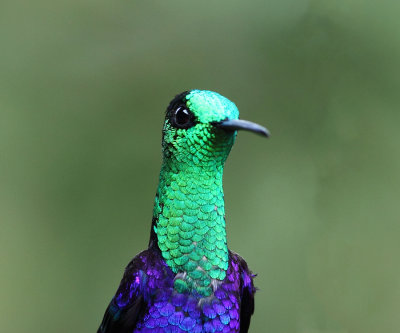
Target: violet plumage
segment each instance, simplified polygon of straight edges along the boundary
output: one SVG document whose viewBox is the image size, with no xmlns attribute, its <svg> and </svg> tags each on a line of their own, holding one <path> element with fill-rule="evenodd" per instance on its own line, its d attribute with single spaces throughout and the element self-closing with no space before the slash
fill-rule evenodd
<svg viewBox="0 0 400 333">
<path fill-rule="evenodd" d="M 149 248 L 138 255 L 127 266 L 118 290 L 108 306 L 98 333 L 172 332 L 217 332 L 244 333 L 248 331 L 251 317 L 254 311 L 254 294 L 253 275 L 242 258 L 227 248 L 222 177 L 224 164 L 234 142 L 238 130 L 248 130 L 268 137 L 269 133 L 263 126 L 238 119 L 239 113 L 234 103 L 219 94 L 208 91 L 193 90 L 176 96 L 167 109 L 163 132 L 163 163 L 154 208 Z"/>
</svg>

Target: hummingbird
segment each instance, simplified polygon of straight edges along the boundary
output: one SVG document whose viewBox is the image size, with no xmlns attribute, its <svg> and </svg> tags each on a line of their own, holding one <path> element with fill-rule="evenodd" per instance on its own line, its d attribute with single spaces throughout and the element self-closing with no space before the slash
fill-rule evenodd
<svg viewBox="0 0 400 333">
<path fill-rule="evenodd" d="M 269 133 L 267 129 L 255 123 L 239 119 L 239 111 L 235 104 L 218 93 L 205 90 L 190 90 L 177 95 L 167 107 L 162 133 L 162 151 L 163 159 L 155 198 L 148 249 L 135 256 L 126 268 L 118 289 L 107 308 L 97 333 L 176 332 L 218 332 L 243 333 L 248 332 L 251 317 L 254 311 L 254 296 L 256 289 L 253 283 L 254 274 L 250 271 L 244 259 L 227 247 L 223 185 L 222 181 L 225 162 L 234 143 L 238 130 L 246 130 L 268 137 Z"/>
</svg>

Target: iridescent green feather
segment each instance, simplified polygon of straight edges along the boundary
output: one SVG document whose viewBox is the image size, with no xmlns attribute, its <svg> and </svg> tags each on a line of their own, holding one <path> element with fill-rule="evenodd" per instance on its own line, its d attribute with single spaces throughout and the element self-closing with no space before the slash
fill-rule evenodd
<svg viewBox="0 0 400 333">
<path fill-rule="evenodd" d="M 154 216 L 157 222 L 154 228 L 157 235 L 158 245 L 167 264 L 176 274 L 182 272 L 175 281 L 175 289 L 180 292 L 184 292 L 190 289 L 203 296 L 209 296 L 213 292 L 212 279 L 221 281 L 225 278 L 228 265 L 228 250 L 226 241 L 224 201 L 222 183 L 223 169 L 225 161 L 235 140 L 235 135 L 213 130 L 212 122 L 219 121 L 226 119 L 238 119 L 239 113 L 234 103 L 214 92 L 208 91 L 193 90 L 185 96 L 187 106 L 196 118 L 197 124 L 189 129 L 179 129 L 172 127 L 167 118 L 164 124 L 163 133 L 163 163 L 160 174 L 160 180 L 154 207 Z"/>
</svg>

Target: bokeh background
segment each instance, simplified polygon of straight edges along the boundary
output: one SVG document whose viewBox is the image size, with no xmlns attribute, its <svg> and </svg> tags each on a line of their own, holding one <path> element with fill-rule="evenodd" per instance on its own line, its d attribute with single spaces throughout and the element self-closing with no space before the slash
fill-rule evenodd
<svg viewBox="0 0 400 333">
<path fill-rule="evenodd" d="M 388 333 L 400 331 L 399 203 L 400 185 L 399 125 L 400 47 L 399 2 L 363 0 L 175 1 L 109 1 L 99 0 L 21 1 L 1 0 L 0 5 L 0 331 L 10 333 L 95 332 L 130 258 L 147 246 L 153 202 L 161 160 L 160 141 L 164 110 L 174 94 L 193 88 L 216 90 L 234 101 L 241 111 L 241 117 L 267 125 L 273 134 L 270 140 L 241 132 L 226 166 L 225 177 L 228 246 L 244 256 L 253 270 L 258 273 L 256 307 L 250 331 L 282 333 Z"/>
</svg>

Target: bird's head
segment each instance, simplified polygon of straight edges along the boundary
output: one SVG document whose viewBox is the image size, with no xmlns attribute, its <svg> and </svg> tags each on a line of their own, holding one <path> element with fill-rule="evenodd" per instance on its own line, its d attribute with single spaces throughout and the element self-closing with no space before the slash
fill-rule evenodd
<svg viewBox="0 0 400 333">
<path fill-rule="evenodd" d="M 205 166 L 208 165 L 213 166 L 216 164 L 223 165 L 235 140 L 237 130 L 248 130 L 262 135 L 268 138 L 269 134 L 267 129 L 257 124 L 247 121 L 239 120 L 239 112 L 235 104 L 226 98 L 215 92 L 204 90 L 190 90 L 182 93 L 176 96 L 170 103 L 167 109 L 163 130 L 163 150 L 164 160 L 173 162 L 174 161 L 184 164 L 199 165 Z"/>
</svg>

